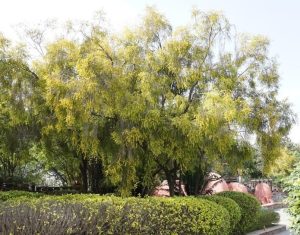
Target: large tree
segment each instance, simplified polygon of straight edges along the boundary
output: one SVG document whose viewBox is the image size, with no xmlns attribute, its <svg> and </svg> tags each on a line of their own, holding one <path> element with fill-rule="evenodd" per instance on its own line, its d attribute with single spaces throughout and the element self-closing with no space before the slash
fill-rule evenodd
<svg viewBox="0 0 300 235">
<path fill-rule="evenodd" d="M 190 193 L 198 193 L 206 171 L 212 168 L 220 162 L 234 169 L 242 166 L 243 160 L 250 158 L 258 151 L 262 157 L 265 169 L 280 153 L 281 138 L 287 134 L 292 122 L 292 115 L 288 104 L 277 99 L 279 77 L 276 61 L 268 55 L 269 40 L 261 36 L 234 35 L 226 18 L 218 13 L 205 13 L 194 10 L 192 21 L 189 25 L 174 30 L 164 16 L 152 8 L 148 8 L 140 25 L 136 29 L 126 30 L 122 36 L 110 34 L 99 26 L 94 26 L 77 41 L 62 39 L 49 46 L 42 63 L 41 75 L 46 81 L 46 101 L 56 118 L 53 127 L 65 138 L 75 153 L 82 155 L 82 159 L 97 158 L 105 168 L 105 172 L 119 187 L 122 194 L 130 193 L 137 181 L 149 183 L 157 173 L 161 172 L 168 181 L 171 195 L 174 194 L 175 180 L 189 180 Z"/>
<path fill-rule="evenodd" d="M 116 105 L 121 105 L 119 112 L 128 124 L 120 136 L 125 138 L 126 146 L 132 149 L 141 148 L 145 155 L 137 158 L 143 161 L 144 156 L 148 157 L 154 173 L 161 170 L 168 181 L 171 195 L 174 194 L 175 179 L 181 179 L 181 175 L 190 176 L 195 184 L 192 193 L 199 193 L 199 183 L 203 180 L 204 171 L 209 167 L 213 167 L 217 162 L 221 162 L 233 168 L 242 167 L 243 160 L 252 157 L 256 149 L 262 157 L 265 170 L 280 154 L 281 139 L 287 134 L 293 121 L 293 117 L 289 105 L 285 102 L 277 99 L 279 78 L 276 61 L 268 55 L 269 40 L 261 36 L 252 36 L 242 35 L 235 39 L 230 25 L 225 17 L 217 13 L 211 13 L 193 12 L 193 22 L 187 26 L 174 31 L 164 16 L 149 7 L 140 27 L 135 30 L 129 31 L 122 40 L 119 58 L 123 75 L 117 79 L 121 80 L 122 98 Z"/>
<path fill-rule="evenodd" d="M 119 112 L 128 114 L 126 118 L 129 125 L 125 133 L 128 140 L 132 141 L 144 151 L 145 156 L 149 157 L 156 165 L 154 172 L 162 170 L 169 183 L 171 196 L 174 192 L 175 179 L 180 179 L 182 175 L 193 175 L 195 184 L 194 193 L 199 193 L 199 183 L 203 177 L 203 171 L 219 162 L 236 169 L 243 166 L 243 161 L 252 157 L 257 150 L 262 157 L 264 169 L 267 170 L 270 165 L 280 154 L 281 139 L 287 134 L 293 121 L 293 116 L 289 106 L 285 101 L 281 101 L 277 98 L 279 78 L 276 61 L 268 55 L 269 40 L 261 36 L 241 35 L 236 39 L 232 33 L 230 25 L 225 17 L 217 13 L 206 13 L 194 11 L 192 24 L 173 31 L 165 17 L 153 9 L 149 8 L 140 27 L 136 30 L 128 32 L 123 42 L 120 59 L 125 76 L 128 80 L 130 92 L 120 101 L 121 107 Z M 130 100 L 126 106 L 122 104 L 126 99 Z"/>
<path fill-rule="evenodd" d="M 262 158 L 264 170 L 268 170 L 270 164 L 280 155 L 282 138 L 287 135 L 293 121 L 293 115 L 287 102 L 278 99 L 279 79 L 276 60 L 268 54 L 269 41 L 263 36 L 236 35 L 228 21 L 223 15 L 214 12 L 206 13 L 193 10 L 192 21 L 186 26 L 173 29 L 165 17 L 153 8 L 147 8 L 146 13 L 139 25 L 120 34 L 114 34 L 105 29 L 102 24 L 86 24 L 73 32 L 73 37 L 63 36 L 43 49 L 42 55 L 34 64 L 34 73 L 27 69 L 23 73 L 39 79 L 38 106 L 33 109 L 39 111 L 44 146 L 52 157 L 61 158 L 70 159 L 79 169 L 85 192 L 90 184 L 93 192 L 107 192 L 102 189 L 109 185 L 116 185 L 120 194 L 143 193 L 152 186 L 157 176 L 168 179 L 171 197 L 175 192 L 176 180 L 185 181 L 188 185 L 190 194 L 198 194 L 207 171 L 225 166 L 234 170 L 243 167 L 243 163 L 257 154 Z M 30 113 L 26 107 L 22 114 Z"/>
</svg>

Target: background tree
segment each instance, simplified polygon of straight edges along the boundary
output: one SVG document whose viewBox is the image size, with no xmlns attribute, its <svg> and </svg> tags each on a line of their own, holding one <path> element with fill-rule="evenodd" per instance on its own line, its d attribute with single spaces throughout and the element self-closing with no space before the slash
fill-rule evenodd
<svg viewBox="0 0 300 235">
<path fill-rule="evenodd" d="M 1 89 L 0 98 L 0 124 L 1 128 L 0 135 L 0 161 L 1 175 L 4 181 L 12 181 L 16 176 L 23 177 L 27 174 L 24 172 L 25 166 L 33 159 L 29 152 L 35 141 L 39 140 L 40 132 L 40 122 L 38 118 L 39 92 L 39 79 L 26 62 L 28 55 L 25 49 L 22 45 L 14 45 L 7 39 L 0 34 L 0 85 Z"/>
</svg>

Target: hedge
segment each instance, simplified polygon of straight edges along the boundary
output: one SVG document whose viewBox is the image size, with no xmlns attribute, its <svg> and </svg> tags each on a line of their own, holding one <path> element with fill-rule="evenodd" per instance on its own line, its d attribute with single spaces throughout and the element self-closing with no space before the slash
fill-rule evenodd
<svg viewBox="0 0 300 235">
<path fill-rule="evenodd" d="M 234 229 L 234 233 L 232 233 L 236 235 L 243 234 L 252 230 L 250 229 L 255 225 L 257 217 L 261 207 L 259 201 L 253 196 L 252 195 L 240 192 L 236 192 L 230 191 L 232 192 L 226 192 L 218 193 L 217 195 L 230 198 L 234 200 L 239 206 L 241 210 L 241 219 Z"/>
<path fill-rule="evenodd" d="M 214 202 L 224 207 L 229 212 L 230 218 L 230 222 L 232 231 L 232 233 L 235 228 L 237 224 L 240 221 L 241 217 L 241 210 L 239 206 L 235 201 L 230 198 L 220 196 L 216 195 L 213 195 L 209 196 L 204 196 L 200 197 Z"/>
<path fill-rule="evenodd" d="M 226 209 L 213 202 L 204 199 L 186 198 L 125 198 L 102 196 L 80 195 L 67 195 L 63 196 L 48 196 L 23 200 L 17 199 L 0 203 L 0 234 L 90 234 L 193 234 L 222 235 L 230 234 L 230 216 Z"/>
<path fill-rule="evenodd" d="M 196 230 L 190 230 L 183 234 L 230 234 L 232 229 L 230 223 L 230 216 L 228 211 L 223 206 L 211 201 L 203 199 L 199 199 L 198 197 L 179 197 L 174 199 L 170 198 L 168 200 L 173 200 L 184 210 L 187 221 L 189 220 L 191 221 L 185 224 L 188 226 L 195 226 Z M 189 216 L 190 211 L 194 216 L 193 217 Z M 187 211 L 187 206 L 189 207 L 189 211 Z"/>
<path fill-rule="evenodd" d="M 23 191 L 18 191 L 12 190 L 14 191 L 0 191 L 0 202 L 14 199 L 21 197 L 34 198 L 38 198 L 44 196 L 44 194 L 40 193 L 31 192 Z"/>
</svg>

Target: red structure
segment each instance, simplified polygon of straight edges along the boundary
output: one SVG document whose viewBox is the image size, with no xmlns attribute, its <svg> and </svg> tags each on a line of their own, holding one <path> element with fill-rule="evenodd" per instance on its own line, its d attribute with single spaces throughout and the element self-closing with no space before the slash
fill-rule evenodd
<svg viewBox="0 0 300 235">
<path fill-rule="evenodd" d="M 153 193 L 153 196 L 168 197 L 170 196 L 169 190 L 169 186 L 167 180 L 164 180 L 160 185 L 156 187 Z M 175 190 L 178 194 L 183 196 L 187 196 L 186 190 L 185 189 L 185 185 L 183 184 L 180 185 L 180 191 L 179 188 L 179 180 L 176 180 L 176 183 Z"/>
<path fill-rule="evenodd" d="M 231 182 L 227 183 L 218 173 L 210 172 L 206 178 L 206 184 L 204 188 L 201 193 L 204 194 L 214 194 L 225 191 L 233 191 L 246 193 L 250 193 L 254 194 L 256 198 L 260 201 L 261 204 L 266 204 L 273 203 L 271 186 L 267 183 L 256 180 L 251 180 L 251 185 L 247 184 L 248 187 L 244 184 L 236 182 Z M 156 187 L 152 195 L 155 196 L 168 197 L 170 196 L 168 183 L 166 179 L 160 185 Z M 185 191 L 185 186 L 182 182 L 179 187 L 179 180 L 176 181 L 175 191 L 177 195 L 187 196 L 186 189 Z"/>
<path fill-rule="evenodd" d="M 229 190 L 228 186 L 226 182 L 219 174 L 212 172 L 208 175 L 207 179 L 207 183 L 204 189 L 203 194 L 214 194 L 225 191 L 229 191 Z"/>
<path fill-rule="evenodd" d="M 236 182 L 232 182 L 228 183 L 228 185 L 229 191 L 233 191 L 240 192 L 248 193 L 248 189 L 247 188 L 244 184 Z"/>
<path fill-rule="evenodd" d="M 262 203 L 260 204 L 266 204 L 273 203 L 272 195 L 272 191 L 270 186 L 266 183 L 258 183 L 255 188 L 255 193 L 254 193 L 256 198 Z"/>
</svg>

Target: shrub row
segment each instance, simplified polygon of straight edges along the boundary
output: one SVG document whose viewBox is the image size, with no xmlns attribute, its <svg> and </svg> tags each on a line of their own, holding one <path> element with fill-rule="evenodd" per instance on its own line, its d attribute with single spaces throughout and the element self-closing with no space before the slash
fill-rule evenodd
<svg viewBox="0 0 300 235">
<path fill-rule="evenodd" d="M 21 197 L 34 198 L 38 198 L 44 196 L 44 194 L 40 193 L 31 192 L 23 191 L 17 191 L 13 190 L 15 191 L 0 191 L 0 202 L 14 199 Z"/>
<path fill-rule="evenodd" d="M 65 196 L 49 196 L 41 198 L 19 198 L 0 203 L 0 234 L 106 234 L 193 234 L 222 235 L 230 234 L 230 218 L 227 210 L 213 202 L 204 199 L 186 198 L 184 200 L 176 198 L 128 198 L 124 199 L 116 197 L 69 195 Z"/>
<path fill-rule="evenodd" d="M 92 194 L 81 194 L 57 196 L 47 196 L 39 194 L 24 192 L 1 192 L 0 197 L 0 229 L 0 234 L 98 234 L 206 234 L 210 235 L 227 234 L 232 234 L 236 235 L 267 227 L 278 220 L 278 215 L 273 212 L 261 210 L 259 202 L 252 195 L 236 192 L 226 192 L 211 196 L 167 198 L 122 198 L 111 196 L 100 196 Z"/>
</svg>

